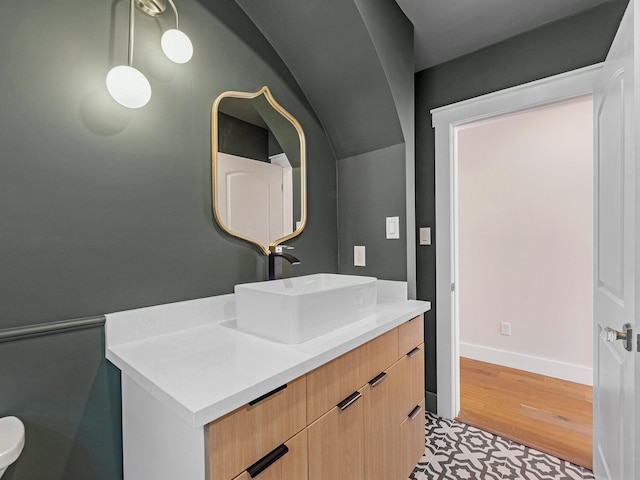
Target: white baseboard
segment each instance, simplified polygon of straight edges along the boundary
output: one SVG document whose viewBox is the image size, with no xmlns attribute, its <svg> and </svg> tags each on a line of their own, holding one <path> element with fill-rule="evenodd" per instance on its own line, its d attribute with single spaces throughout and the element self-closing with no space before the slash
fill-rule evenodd
<svg viewBox="0 0 640 480">
<path fill-rule="evenodd" d="M 587 385 L 593 386 L 593 369 L 586 367 L 528 355 L 476 345 L 460 342 L 459 347 L 460 356 L 472 359 L 527 371 L 547 376 Z"/>
</svg>

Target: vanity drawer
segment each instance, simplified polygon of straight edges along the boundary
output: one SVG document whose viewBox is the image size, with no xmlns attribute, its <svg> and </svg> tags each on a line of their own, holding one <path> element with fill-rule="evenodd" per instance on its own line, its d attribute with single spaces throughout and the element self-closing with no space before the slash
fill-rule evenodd
<svg viewBox="0 0 640 480">
<path fill-rule="evenodd" d="M 399 358 L 405 355 L 417 346 L 424 342 L 424 314 L 421 314 L 406 322 L 398 327 L 398 346 Z"/>
<path fill-rule="evenodd" d="M 408 478 L 411 474 L 415 466 L 420 460 L 424 453 L 425 437 L 425 414 L 424 410 L 425 404 L 423 400 L 422 402 L 415 406 L 411 412 L 405 419 L 400 426 L 400 465 L 401 475 L 397 478 Z"/>
<path fill-rule="evenodd" d="M 278 447 L 257 462 L 233 480 L 250 480 L 253 478 L 260 480 L 284 480 L 288 479 L 297 480 L 308 480 L 307 428 L 288 441 Z"/>
<path fill-rule="evenodd" d="M 309 424 L 318 419 L 351 393 L 357 390 L 378 374 L 382 372 L 397 360 L 398 330 L 394 329 L 349 352 L 307 374 L 307 420 Z"/>
<path fill-rule="evenodd" d="M 425 359 L 424 344 L 422 343 L 413 349 L 398 362 L 403 365 L 404 377 L 404 385 L 400 386 L 401 396 L 401 410 L 405 416 L 410 411 L 418 404 L 424 400 L 425 394 L 425 386 L 424 363 Z"/>
<path fill-rule="evenodd" d="M 358 369 L 359 349 L 355 349 L 339 357 L 307 374 L 307 418 L 308 424 L 312 423 L 359 387 L 358 380 Z"/>
<path fill-rule="evenodd" d="M 394 329 L 372 340 L 361 347 L 360 356 L 360 382 L 359 387 L 368 382 L 378 375 L 386 370 L 397 361 L 399 355 L 398 350 L 398 328 Z"/>
<path fill-rule="evenodd" d="M 207 448 L 209 456 L 208 480 L 228 480 L 235 477 L 250 466 L 306 427 L 306 378 L 302 377 L 291 382 L 284 388 L 244 406 L 209 424 L 206 429 L 207 441 Z"/>
</svg>

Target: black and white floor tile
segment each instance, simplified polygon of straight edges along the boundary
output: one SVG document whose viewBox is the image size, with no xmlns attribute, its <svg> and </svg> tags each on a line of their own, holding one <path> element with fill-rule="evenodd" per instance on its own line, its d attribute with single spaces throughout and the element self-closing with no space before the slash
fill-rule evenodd
<svg viewBox="0 0 640 480">
<path fill-rule="evenodd" d="M 425 431 L 425 453 L 408 480 L 594 480 L 592 472 L 584 468 L 459 422 L 446 420 L 427 412 Z"/>
</svg>

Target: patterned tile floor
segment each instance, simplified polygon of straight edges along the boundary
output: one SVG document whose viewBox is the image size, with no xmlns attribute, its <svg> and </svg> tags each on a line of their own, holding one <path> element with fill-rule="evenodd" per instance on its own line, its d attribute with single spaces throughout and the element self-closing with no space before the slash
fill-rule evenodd
<svg viewBox="0 0 640 480">
<path fill-rule="evenodd" d="M 581 467 L 456 421 L 449 421 L 427 412 L 425 432 L 425 453 L 408 480 L 593 480 L 594 476 L 591 471 Z"/>
</svg>

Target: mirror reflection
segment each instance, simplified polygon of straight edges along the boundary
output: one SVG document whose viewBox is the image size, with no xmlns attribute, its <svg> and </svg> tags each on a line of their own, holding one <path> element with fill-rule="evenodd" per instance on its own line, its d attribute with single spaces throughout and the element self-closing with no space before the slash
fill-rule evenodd
<svg viewBox="0 0 640 480">
<path fill-rule="evenodd" d="M 219 96 L 214 103 L 212 114 L 212 139 L 213 205 L 215 215 L 220 226 L 230 234 L 258 245 L 264 254 L 268 254 L 270 248 L 299 234 L 306 222 L 305 147 L 304 134 L 297 120 L 275 101 L 268 88 L 264 86 L 258 93 L 226 92 Z"/>
</svg>

